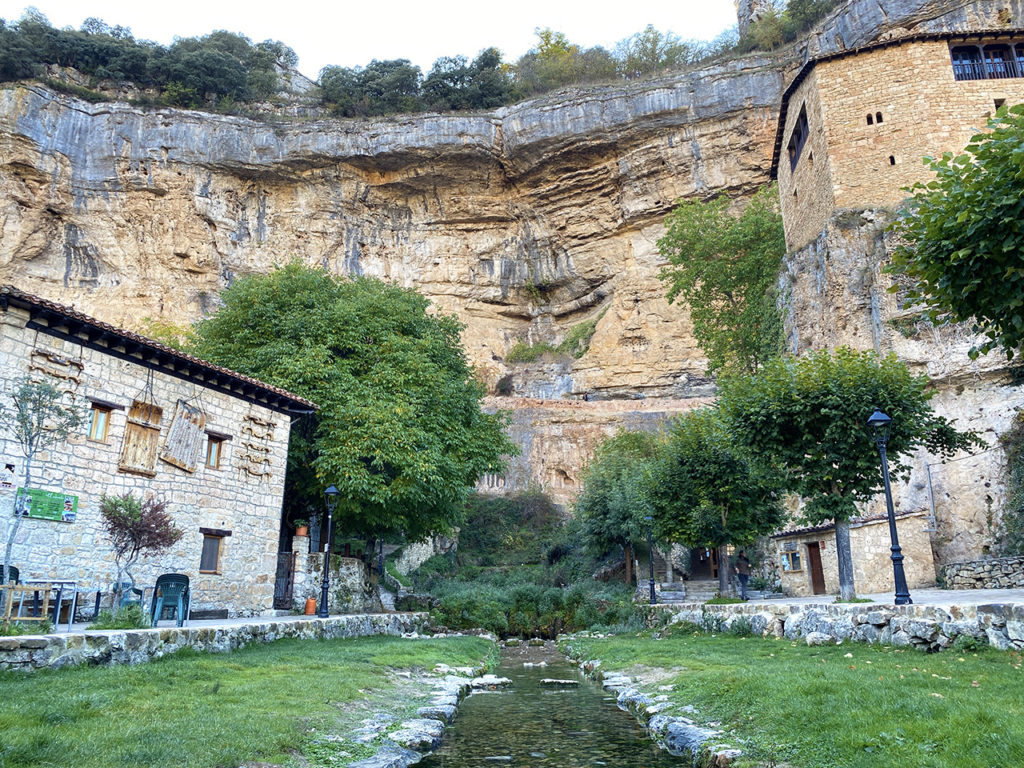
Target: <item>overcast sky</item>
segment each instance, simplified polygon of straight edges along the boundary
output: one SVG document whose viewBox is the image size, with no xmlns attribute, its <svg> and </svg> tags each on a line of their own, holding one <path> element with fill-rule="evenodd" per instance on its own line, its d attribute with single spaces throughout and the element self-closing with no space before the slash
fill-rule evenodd
<svg viewBox="0 0 1024 768">
<path fill-rule="evenodd" d="M 54 26 L 79 28 L 86 17 L 98 17 L 109 24 L 129 27 L 136 38 L 168 44 L 176 37 L 198 36 L 220 29 L 244 34 L 255 42 L 274 38 L 292 47 L 299 56 L 299 71 L 315 79 L 323 65 L 361 66 L 373 59 L 408 58 L 426 73 L 437 57 L 463 55 L 471 59 L 483 48 L 497 46 L 507 61 L 514 61 L 535 44 L 534 29 L 547 27 L 566 34 L 571 41 L 586 47 L 601 45 L 611 49 L 616 42 L 637 32 L 650 23 L 662 31 L 671 31 L 686 39 L 710 39 L 736 23 L 734 0 L 624 0 L 600 2 L 576 0 L 513 0 L 501 3 L 460 0 L 396 0 L 349 2 L 268 2 L 228 0 L 174 0 L 166 3 L 137 0 L 38 0 L 34 2 L 0 0 L 0 18 L 16 21 L 30 4 L 39 9 Z"/>
</svg>

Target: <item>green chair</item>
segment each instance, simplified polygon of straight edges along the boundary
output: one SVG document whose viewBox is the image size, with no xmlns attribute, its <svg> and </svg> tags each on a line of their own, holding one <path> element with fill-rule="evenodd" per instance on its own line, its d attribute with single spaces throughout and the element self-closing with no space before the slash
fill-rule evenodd
<svg viewBox="0 0 1024 768">
<path fill-rule="evenodd" d="M 183 574 L 163 574 L 157 578 L 151 605 L 151 616 L 152 626 L 157 626 L 158 621 L 164 617 L 164 612 L 173 613 L 167 618 L 176 618 L 178 627 L 182 626 L 188 617 L 190 601 L 189 578 Z"/>
<path fill-rule="evenodd" d="M 144 593 L 142 589 L 132 587 L 132 582 L 122 582 L 120 591 L 121 597 L 117 608 L 122 608 L 131 605 L 137 605 L 141 608 L 143 604 Z"/>
</svg>

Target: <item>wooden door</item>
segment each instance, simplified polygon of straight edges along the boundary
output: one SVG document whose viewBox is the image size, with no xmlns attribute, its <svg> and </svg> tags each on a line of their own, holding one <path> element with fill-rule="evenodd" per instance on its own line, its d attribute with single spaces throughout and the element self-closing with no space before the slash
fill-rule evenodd
<svg viewBox="0 0 1024 768">
<path fill-rule="evenodd" d="M 810 572 L 812 591 L 813 595 L 825 594 L 826 589 L 821 560 L 819 543 L 815 542 L 807 545 L 808 553 L 808 565 Z"/>
</svg>

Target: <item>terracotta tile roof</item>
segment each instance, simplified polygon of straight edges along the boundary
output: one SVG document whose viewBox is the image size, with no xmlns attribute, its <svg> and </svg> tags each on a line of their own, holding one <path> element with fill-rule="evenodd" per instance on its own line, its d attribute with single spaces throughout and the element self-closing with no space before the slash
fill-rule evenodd
<svg viewBox="0 0 1024 768">
<path fill-rule="evenodd" d="M 832 530 L 835 526 L 834 521 L 814 526 L 787 529 L 773 534 L 769 538 L 776 539 Z M 850 520 L 851 525 L 856 526 L 874 522 L 885 521 L 888 516 L 884 513 L 855 517 Z M 923 513 L 925 510 L 918 509 L 907 512 L 896 512 L 894 517 L 898 520 L 904 517 L 909 517 Z"/>
<path fill-rule="evenodd" d="M 782 95 L 782 103 L 778 120 L 770 174 L 770 178 L 774 180 L 777 176 L 790 97 L 818 63 L 847 57 L 885 48 L 916 42 L 948 40 L 964 41 L 978 39 L 1016 38 L 1024 34 L 1024 30 L 1016 28 L 992 29 L 929 32 L 906 35 L 855 48 L 837 51 L 807 60 L 801 67 Z"/>
<path fill-rule="evenodd" d="M 71 308 L 22 291 L 13 286 L 4 285 L 0 287 L 0 309 L 6 312 L 8 305 L 28 310 L 35 326 L 47 332 L 141 365 L 159 369 L 169 374 L 201 384 L 206 387 L 280 411 L 296 414 L 310 413 L 318 409 L 314 403 L 285 390 L 188 354 L 136 333 L 110 325 Z"/>
</svg>

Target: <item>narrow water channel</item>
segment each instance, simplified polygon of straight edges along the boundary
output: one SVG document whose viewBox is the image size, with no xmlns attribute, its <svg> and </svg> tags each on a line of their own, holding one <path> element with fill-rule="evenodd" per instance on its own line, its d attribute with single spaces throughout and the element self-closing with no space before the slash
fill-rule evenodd
<svg viewBox="0 0 1024 768">
<path fill-rule="evenodd" d="M 512 679 L 512 685 L 501 690 L 473 693 L 461 704 L 455 722 L 446 733 L 441 748 L 418 764 L 422 768 L 475 768 L 505 766 L 520 768 L 607 766 L 611 768 L 667 768 L 681 765 L 680 761 L 657 748 L 630 714 L 618 710 L 614 693 L 603 691 L 597 683 L 587 680 L 578 669 L 556 653 L 521 653 L 516 649 L 507 649 L 495 674 Z M 578 686 L 545 686 L 541 679 L 577 679 Z"/>
</svg>

